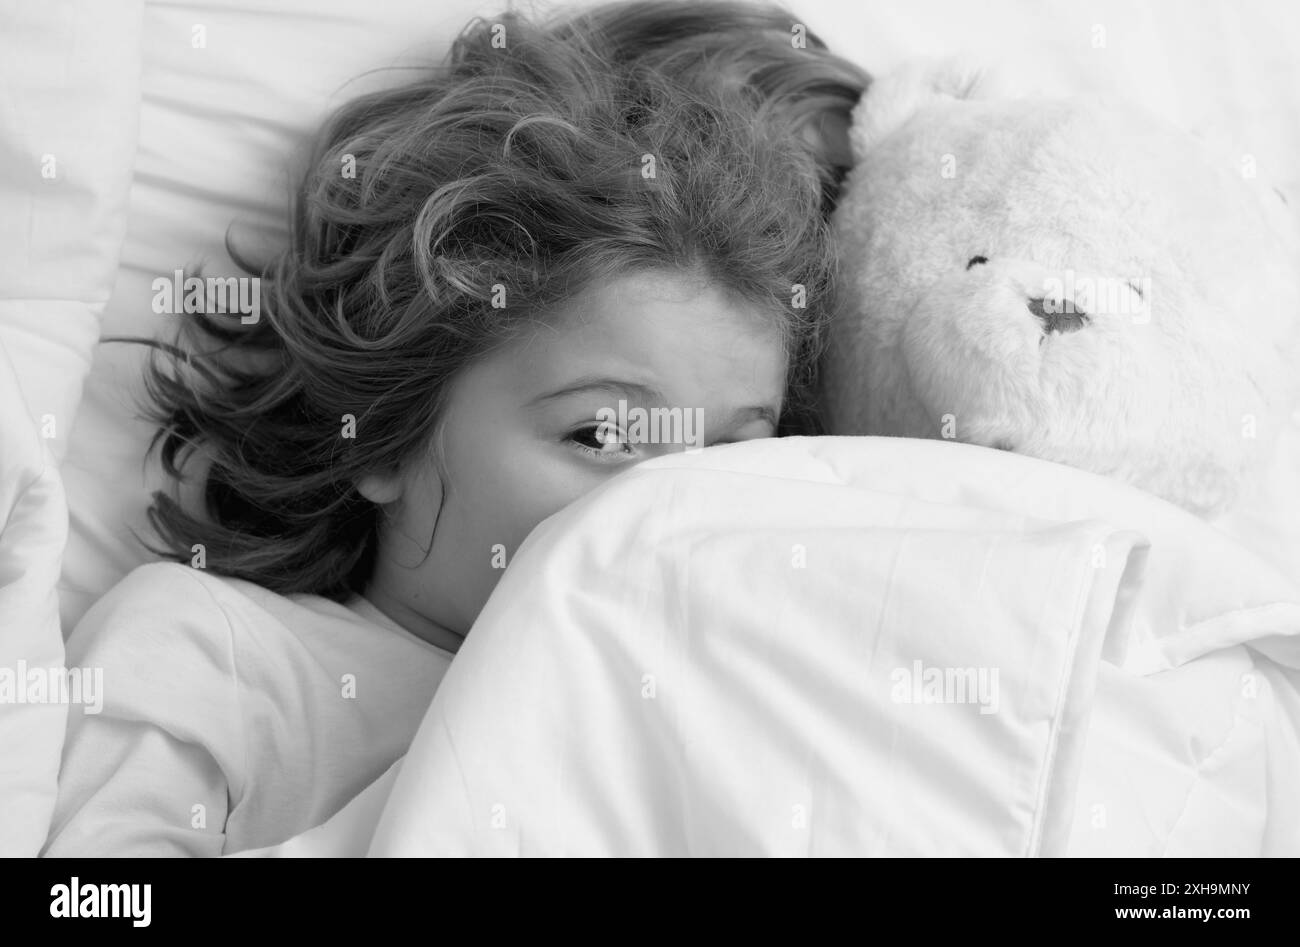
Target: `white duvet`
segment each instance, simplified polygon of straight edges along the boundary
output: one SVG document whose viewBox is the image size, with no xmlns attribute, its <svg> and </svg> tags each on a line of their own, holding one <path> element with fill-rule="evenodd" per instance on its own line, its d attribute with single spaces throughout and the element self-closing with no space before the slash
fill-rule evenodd
<svg viewBox="0 0 1300 947">
<path fill-rule="evenodd" d="M 752 442 L 643 464 L 541 525 L 512 562 L 441 686 L 407 758 L 327 824 L 261 855 L 1300 855 L 1300 589 L 1228 536 L 1157 499 L 1098 477 L 1015 455 L 948 443 L 869 438 L 818 438 Z"/>
</svg>

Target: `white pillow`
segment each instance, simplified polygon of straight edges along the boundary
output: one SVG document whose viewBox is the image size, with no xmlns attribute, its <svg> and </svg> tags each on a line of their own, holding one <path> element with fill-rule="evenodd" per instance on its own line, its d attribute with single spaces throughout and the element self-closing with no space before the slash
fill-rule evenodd
<svg viewBox="0 0 1300 947">
<path fill-rule="evenodd" d="M 28 417 L 26 404 L 4 347 L 0 344 L 0 857 L 35 856 L 45 840 L 56 797 L 56 783 L 68 709 L 50 685 L 58 686 L 64 662 L 63 640 L 59 629 L 55 582 L 67 533 L 67 516 L 62 488 L 53 456 Z"/>
<path fill-rule="evenodd" d="M 142 76 L 139 145 L 120 269 L 103 318 L 104 335 L 153 337 L 172 333 L 176 316 L 154 314 L 152 280 L 201 261 L 208 275 L 242 275 L 223 248 L 228 226 L 244 248 L 275 247 L 285 240 L 288 196 L 297 173 L 295 151 L 333 108 L 362 92 L 408 80 L 410 73 L 385 68 L 439 62 L 459 31 L 477 14 L 489 15 L 507 7 L 505 0 L 386 0 L 372 3 L 258 0 L 231 5 L 220 0 L 144 3 L 142 17 L 103 4 L 102 17 L 119 24 L 96 41 L 111 47 L 129 23 L 142 33 L 121 45 L 120 74 Z M 106 344 L 98 347 L 63 472 L 72 514 L 72 529 L 60 584 L 63 626 L 69 630 L 93 602 L 135 566 L 154 558 L 135 537 L 151 537 L 145 514 L 151 491 L 165 485 L 154 463 L 145 468 L 144 455 L 152 430 L 137 419 L 144 351 L 138 345 Z M 71 127 L 62 99 L 49 122 Z"/>
<path fill-rule="evenodd" d="M 894 0 L 790 0 L 787 4 L 835 47 L 878 76 L 919 57 L 942 58 L 958 54 L 1006 68 L 1028 94 L 1095 93 L 1129 100 L 1215 142 L 1233 167 L 1262 187 L 1279 187 L 1288 197 L 1292 214 L 1300 221 L 1300 107 L 1300 5 L 1264 0 L 1188 4 L 1164 0 L 1090 0 L 1086 3 L 1044 3 L 1039 0 L 914 0 L 902 4 Z"/>
<path fill-rule="evenodd" d="M 113 286 L 125 224 L 139 107 L 139 0 L 112 4 L 7 4 L 0 39 L 0 154 L 6 172 L 0 176 L 0 202 L 5 224 L 0 229 L 0 343 L 9 351 L 27 406 L 56 457 L 64 455 L 99 329 L 99 317 Z"/>
</svg>

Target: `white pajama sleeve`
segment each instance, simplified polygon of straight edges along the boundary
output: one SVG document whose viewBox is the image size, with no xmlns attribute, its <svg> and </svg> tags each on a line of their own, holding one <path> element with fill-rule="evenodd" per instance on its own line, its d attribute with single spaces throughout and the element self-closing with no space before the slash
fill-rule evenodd
<svg viewBox="0 0 1300 947">
<path fill-rule="evenodd" d="M 90 610 L 68 640 L 68 665 L 102 675 L 100 708 L 71 705 L 60 772 L 58 797 L 44 856 L 215 856 L 223 853 L 228 815 L 241 796 L 245 758 L 244 736 L 231 626 L 227 617 L 206 588 L 181 567 L 161 568 L 154 566 L 133 572 Z"/>
<path fill-rule="evenodd" d="M 154 724 L 114 718 L 105 714 L 90 717 L 77 714 L 70 724 L 62 765 L 62 773 L 52 830 L 43 854 L 50 857 L 137 856 L 219 856 L 223 850 L 228 800 L 226 780 L 220 766 L 203 747 L 177 739 Z"/>
</svg>

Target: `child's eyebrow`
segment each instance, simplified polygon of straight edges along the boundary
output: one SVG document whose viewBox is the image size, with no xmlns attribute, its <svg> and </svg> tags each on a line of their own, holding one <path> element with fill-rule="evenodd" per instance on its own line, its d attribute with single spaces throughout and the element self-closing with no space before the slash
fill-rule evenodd
<svg viewBox="0 0 1300 947">
<path fill-rule="evenodd" d="M 664 403 L 668 400 L 658 389 L 644 384 L 613 378 L 594 378 L 580 380 L 561 389 L 538 396 L 528 403 L 528 407 L 569 396 L 594 391 L 633 396 L 637 400 L 649 403 Z M 777 412 L 769 406 L 755 405 L 738 408 L 733 411 L 724 424 L 725 428 L 736 427 L 751 420 L 760 420 L 769 424 L 775 431 L 778 427 Z"/>
<path fill-rule="evenodd" d="M 565 397 L 592 391 L 599 391 L 632 396 L 646 402 L 665 402 L 666 398 L 659 390 L 644 384 L 612 378 L 590 378 L 580 380 L 561 389 L 538 396 L 527 404 L 531 406 Z"/>
</svg>

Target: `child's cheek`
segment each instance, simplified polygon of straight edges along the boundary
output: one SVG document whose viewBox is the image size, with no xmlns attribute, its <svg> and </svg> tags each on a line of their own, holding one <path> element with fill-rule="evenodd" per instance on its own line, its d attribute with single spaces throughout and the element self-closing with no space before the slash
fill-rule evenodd
<svg viewBox="0 0 1300 947">
<path fill-rule="evenodd" d="M 581 496 L 605 479 L 600 470 L 588 470 L 542 451 L 488 457 L 485 450 L 477 457 L 482 462 L 474 472 L 463 468 L 454 480 L 439 519 L 436 537 L 436 575 L 431 577 L 440 587 L 460 625 L 470 627 L 525 539 L 537 524 Z"/>
</svg>

